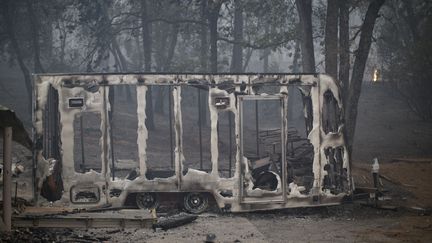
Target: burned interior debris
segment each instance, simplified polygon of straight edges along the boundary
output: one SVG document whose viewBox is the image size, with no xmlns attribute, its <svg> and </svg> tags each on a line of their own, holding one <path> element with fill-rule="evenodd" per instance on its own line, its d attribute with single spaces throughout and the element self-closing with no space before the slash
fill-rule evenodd
<svg viewBox="0 0 432 243">
<path fill-rule="evenodd" d="M 215 201 L 218 207 L 234 212 L 338 204 L 353 191 L 348 152 L 345 146 L 343 131 L 341 99 L 337 82 L 327 75 L 281 74 L 274 75 L 244 74 L 148 74 L 144 73 L 116 74 L 51 74 L 35 75 L 34 104 L 34 186 L 33 196 L 38 205 L 59 205 L 78 208 L 103 205 L 122 206 L 128 201 L 140 208 L 153 208 L 166 198 L 178 197 L 188 212 L 199 213 L 205 210 L 210 201 Z"/>
</svg>

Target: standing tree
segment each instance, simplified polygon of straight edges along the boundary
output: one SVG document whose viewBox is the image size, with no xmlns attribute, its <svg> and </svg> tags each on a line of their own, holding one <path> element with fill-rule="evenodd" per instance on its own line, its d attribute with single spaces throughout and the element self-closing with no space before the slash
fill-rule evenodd
<svg viewBox="0 0 432 243">
<path fill-rule="evenodd" d="M 12 14 L 16 11 L 15 6 L 16 8 L 16 3 L 10 0 L 6 0 L 1 2 L 2 15 L 5 25 L 5 31 L 10 42 L 19 65 L 24 77 L 24 81 L 27 93 L 29 100 L 29 104 L 31 104 L 31 99 L 32 87 L 30 75 L 30 71 L 25 63 L 24 58 L 22 51 L 22 48 L 19 43 L 15 32 L 15 23 Z"/>
<path fill-rule="evenodd" d="M 234 0 L 234 26 L 233 30 L 234 42 L 233 47 L 231 65 L 231 69 L 230 67 L 231 72 L 242 72 L 243 66 L 243 49 L 242 45 L 243 39 L 243 8 L 242 6 L 243 4 L 241 0 Z"/>
<path fill-rule="evenodd" d="M 354 138 L 357 115 L 357 110 L 361 89 L 365 67 L 372 41 L 372 37 L 373 31 L 378 14 L 381 7 L 384 4 L 385 0 L 372 0 L 369 5 L 361 28 L 360 38 L 358 48 L 355 53 L 355 59 L 354 63 L 349 87 L 345 105 L 345 118 L 347 142 L 349 151 L 352 151 L 352 147 Z"/>
<path fill-rule="evenodd" d="M 296 4 L 299 15 L 301 30 L 301 48 L 303 69 L 302 71 L 306 73 L 315 73 L 315 61 L 314 52 L 312 24 L 312 0 L 296 0 Z"/>
<path fill-rule="evenodd" d="M 327 10 L 325 30 L 325 72 L 335 78 L 337 78 L 338 52 L 338 18 L 339 14 L 338 9 L 338 0 L 328 0 L 327 6 Z"/>
<path fill-rule="evenodd" d="M 387 5 L 383 14 L 385 18 L 383 25 L 381 26 L 377 49 L 381 61 L 382 73 L 382 79 L 385 79 L 397 93 L 399 98 L 406 102 L 411 111 L 421 119 L 425 121 L 432 121 L 432 97 L 430 94 L 432 91 L 432 83 L 429 78 L 432 77 L 432 35 L 430 30 L 432 27 L 432 2 L 419 0 L 407 1 L 398 0 L 392 2 Z"/>
<path fill-rule="evenodd" d="M 349 33 L 349 3 L 345 0 L 339 0 L 338 5 L 339 3 L 339 80 L 342 91 L 342 94 L 347 94 L 349 86 L 350 62 L 350 56 Z M 343 95 L 343 103 L 346 104 L 345 95 Z"/>
<path fill-rule="evenodd" d="M 325 39 L 325 51 L 326 71 L 335 78 L 338 73 L 337 63 L 338 43 L 337 35 L 338 31 L 338 18 L 340 27 L 341 27 L 339 41 L 342 51 L 339 52 L 340 77 L 342 82 L 343 96 L 345 111 L 344 117 L 348 149 L 352 151 L 357 115 L 357 109 L 365 67 L 372 41 L 372 34 L 379 11 L 385 0 L 371 0 L 368 6 L 363 23 L 360 30 L 361 32 L 357 51 L 355 53 L 355 59 L 350 80 L 348 83 L 349 67 L 349 60 L 348 27 L 349 15 L 347 3 L 328 0 Z M 302 37 L 302 43 L 301 47 L 303 64 L 303 72 L 315 72 L 315 61 L 313 53 L 312 23 L 311 20 L 312 10 L 311 1 L 295 0 L 299 14 Z M 308 100 L 304 98 L 304 103 Z"/>
<path fill-rule="evenodd" d="M 223 0 L 216 0 L 214 1 L 209 1 L 207 4 L 207 16 L 209 25 L 210 35 L 210 71 L 214 73 L 218 72 L 218 50 L 217 46 L 218 36 L 218 24 L 219 14 Z"/>
<path fill-rule="evenodd" d="M 207 9 L 207 1 L 203 0 L 201 1 L 200 2 L 200 20 L 204 23 L 200 25 L 200 56 L 201 72 L 207 72 L 208 64 L 207 66 L 208 60 L 208 40 L 207 38 L 208 34 L 207 17 L 207 13 L 206 15 Z"/>
</svg>

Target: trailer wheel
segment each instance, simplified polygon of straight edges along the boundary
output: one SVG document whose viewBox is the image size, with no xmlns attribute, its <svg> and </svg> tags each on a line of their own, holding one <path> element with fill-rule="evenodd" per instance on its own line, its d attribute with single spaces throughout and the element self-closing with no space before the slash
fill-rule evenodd
<svg viewBox="0 0 432 243">
<path fill-rule="evenodd" d="M 158 197 L 157 197 L 156 193 L 146 192 L 142 192 L 144 193 L 138 193 L 136 196 L 136 203 L 139 208 L 144 209 L 154 209 L 158 207 L 159 205 Z"/>
<path fill-rule="evenodd" d="M 184 197 L 184 207 L 187 212 L 194 214 L 199 214 L 205 212 L 208 207 L 208 197 L 206 194 L 202 193 L 187 193 Z"/>
</svg>

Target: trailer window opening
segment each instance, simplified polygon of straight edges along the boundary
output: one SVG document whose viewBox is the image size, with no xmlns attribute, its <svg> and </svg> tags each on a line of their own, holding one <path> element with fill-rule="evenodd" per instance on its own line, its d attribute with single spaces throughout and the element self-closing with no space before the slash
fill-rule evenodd
<svg viewBox="0 0 432 243">
<path fill-rule="evenodd" d="M 340 124 L 340 118 L 341 110 L 333 93 L 329 90 L 327 90 L 324 94 L 324 100 L 322 106 L 322 124 L 323 130 L 326 134 L 330 132 L 337 132 Z"/>
<path fill-rule="evenodd" d="M 148 120 L 151 115 L 155 126 L 152 128 L 147 128 L 148 135 L 146 152 L 147 156 L 146 167 L 147 165 L 147 171 L 146 175 L 147 179 L 162 178 L 167 178 L 175 175 L 175 171 L 174 160 L 175 156 L 174 152 L 175 148 L 175 136 L 173 124 L 174 124 L 174 112 L 172 88 L 168 86 L 155 86 L 147 86 L 151 88 L 152 104 L 145 104 L 148 105 L 153 105 L 151 110 L 146 108 L 147 113 L 146 115 Z M 147 91 L 147 95 L 149 95 L 149 88 Z"/>
<path fill-rule="evenodd" d="M 234 175 L 235 167 L 235 158 L 237 150 L 236 148 L 235 131 L 235 114 L 231 111 L 223 111 L 218 113 L 218 124 L 217 128 L 218 134 L 218 144 L 219 160 L 218 164 L 219 176 L 225 178 L 229 178 Z"/>
<path fill-rule="evenodd" d="M 136 87 L 131 85 L 116 85 L 110 87 L 109 99 L 110 101 L 110 110 L 109 115 L 110 125 L 111 157 L 111 161 L 107 161 L 110 165 L 112 178 L 127 178 L 131 179 L 138 169 L 138 156 L 137 133 L 138 122 L 137 113 L 137 108 Z"/>
<path fill-rule="evenodd" d="M 99 172 L 101 172 L 101 163 L 102 165 L 101 156 L 102 150 L 100 142 L 102 135 L 101 130 L 101 115 L 97 113 L 84 111 L 75 115 L 73 124 L 74 132 L 74 165 L 75 171 L 83 173 L 92 170 Z"/>
<path fill-rule="evenodd" d="M 211 160 L 211 155 L 210 142 L 211 138 L 210 117 L 208 102 L 209 91 L 197 87 L 189 86 L 181 86 L 181 103 L 183 143 L 183 153 L 184 157 L 183 170 L 183 174 L 187 173 L 188 168 L 206 171 L 210 171 L 212 167 Z"/>
<path fill-rule="evenodd" d="M 279 183 L 282 177 L 282 139 L 281 131 L 283 126 L 281 109 L 282 107 L 282 102 L 281 98 L 263 99 L 259 99 L 253 100 L 244 100 L 242 114 L 243 118 L 242 129 L 243 154 L 247 159 L 251 172 L 253 187 L 248 186 L 245 191 L 247 196 L 255 196 L 253 192 L 248 189 L 259 189 L 281 193 L 281 186 Z"/>
<path fill-rule="evenodd" d="M 305 113 L 308 109 L 308 97 L 304 97 L 298 86 L 289 86 L 288 111 L 288 128 L 287 151 L 287 162 L 288 184 L 292 184 L 291 188 L 295 185 L 301 194 L 308 194 L 312 188 L 314 179 L 313 168 L 313 161 L 314 155 L 313 147 L 308 137 L 308 132 L 306 128 L 308 125 L 312 123 L 313 117 L 305 118 Z"/>
</svg>

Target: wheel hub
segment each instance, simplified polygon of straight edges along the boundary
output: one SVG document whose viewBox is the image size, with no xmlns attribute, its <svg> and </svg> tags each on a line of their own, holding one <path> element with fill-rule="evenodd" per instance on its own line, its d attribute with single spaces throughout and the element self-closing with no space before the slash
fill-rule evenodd
<svg viewBox="0 0 432 243">
<path fill-rule="evenodd" d="M 156 194 L 152 193 L 139 193 L 138 195 L 137 193 L 136 202 L 138 207 L 147 209 L 156 208 L 158 205 Z"/>
<path fill-rule="evenodd" d="M 206 195 L 201 193 L 190 193 L 184 196 L 184 204 L 185 210 L 191 213 L 198 214 L 203 212 L 207 209 L 208 205 L 208 199 Z"/>
</svg>

